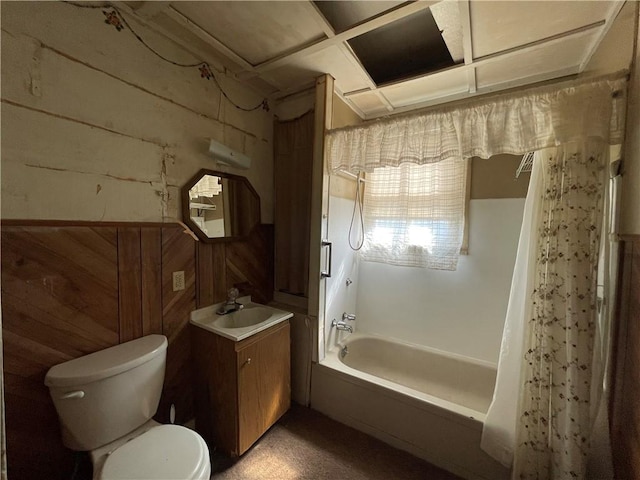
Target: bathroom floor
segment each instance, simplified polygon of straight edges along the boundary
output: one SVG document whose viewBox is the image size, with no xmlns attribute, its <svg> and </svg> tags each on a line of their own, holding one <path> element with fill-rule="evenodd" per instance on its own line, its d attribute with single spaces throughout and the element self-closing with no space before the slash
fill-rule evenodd
<svg viewBox="0 0 640 480">
<path fill-rule="evenodd" d="M 419 480 L 455 480 L 459 478 L 407 453 L 389 446 L 374 438 L 337 422 L 315 411 L 294 404 L 289 412 L 282 417 L 255 445 L 236 462 L 219 453 L 214 453 L 212 457 L 212 480 L 321 480 L 325 479 L 366 480 L 412 479 Z"/>
</svg>

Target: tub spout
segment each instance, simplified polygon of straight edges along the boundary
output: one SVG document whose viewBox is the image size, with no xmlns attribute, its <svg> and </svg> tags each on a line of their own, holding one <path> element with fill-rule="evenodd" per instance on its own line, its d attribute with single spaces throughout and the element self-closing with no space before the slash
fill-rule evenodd
<svg viewBox="0 0 640 480">
<path fill-rule="evenodd" d="M 338 321 L 335 319 L 333 319 L 331 326 L 336 328 L 337 330 L 348 331 L 349 333 L 353 333 L 353 328 L 349 325 L 348 325 L 343 321 Z"/>
</svg>

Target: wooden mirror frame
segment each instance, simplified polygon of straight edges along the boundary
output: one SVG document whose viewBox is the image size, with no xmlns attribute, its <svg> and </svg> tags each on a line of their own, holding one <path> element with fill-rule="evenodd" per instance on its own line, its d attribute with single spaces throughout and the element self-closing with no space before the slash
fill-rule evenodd
<svg viewBox="0 0 640 480">
<path fill-rule="evenodd" d="M 181 189 L 181 196 L 183 221 L 197 236 L 202 241 L 206 243 L 217 243 L 238 240 L 246 240 L 261 222 L 260 216 L 261 214 L 260 197 L 250 182 L 246 177 L 229 173 L 205 169 L 200 169 Z M 246 235 L 242 235 L 218 237 L 209 238 L 191 218 L 190 211 L 190 200 L 189 191 L 206 175 L 210 175 L 237 181 L 243 183 L 254 197 L 257 204 L 257 217 L 254 224 Z"/>
</svg>

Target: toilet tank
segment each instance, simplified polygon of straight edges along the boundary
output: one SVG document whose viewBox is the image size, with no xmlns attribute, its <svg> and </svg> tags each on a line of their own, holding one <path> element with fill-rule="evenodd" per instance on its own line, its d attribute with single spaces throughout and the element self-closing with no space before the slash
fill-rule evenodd
<svg viewBox="0 0 640 480">
<path fill-rule="evenodd" d="M 84 451 L 93 450 L 129 433 L 149 420 L 157 411 L 165 374 L 167 339 L 162 335 L 150 335 L 53 366 L 45 376 L 45 383 L 48 387 L 60 421 L 63 443 L 72 450 Z"/>
</svg>

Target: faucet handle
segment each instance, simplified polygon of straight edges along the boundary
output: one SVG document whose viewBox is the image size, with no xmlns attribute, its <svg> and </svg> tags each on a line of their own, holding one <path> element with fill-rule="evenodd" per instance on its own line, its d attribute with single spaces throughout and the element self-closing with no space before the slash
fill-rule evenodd
<svg viewBox="0 0 640 480">
<path fill-rule="evenodd" d="M 228 301 L 231 303 L 235 303 L 236 300 L 239 295 L 239 291 L 238 289 L 234 287 L 235 288 L 230 288 L 227 293 L 228 297 Z"/>
<path fill-rule="evenodd" d="M 352 321 L 356 320 L 356 315 L 354 314 L 349 314 L 345 312 L 344 312 L 342 316 L 343 321 L 345 320 Z"/>
</svg>

